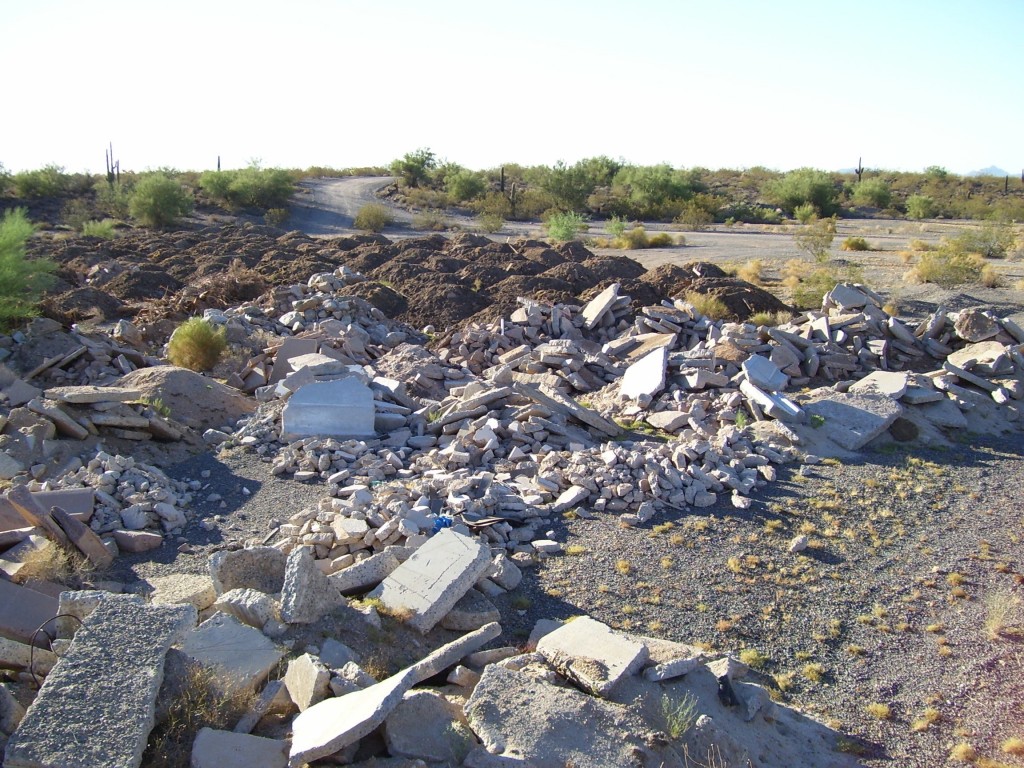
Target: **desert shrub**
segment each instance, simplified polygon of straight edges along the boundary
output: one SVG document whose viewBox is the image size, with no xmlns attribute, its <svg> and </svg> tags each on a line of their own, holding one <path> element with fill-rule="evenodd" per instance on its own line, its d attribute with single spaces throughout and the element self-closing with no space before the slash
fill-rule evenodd
<svg viewBox="0 0 1024 768">
<path fill-rule="evenodd" d="M 415 188 L 429 179 L 430 171 L 437 166 L 436 157 L 432 151 L 426 148 L 422 148 L 413 152 L 407 153 L 401 158 L 394 160 L 389 166 L 392 173 L 402 179 L 406 186 Z"/>
<path fill-rule="evenodd" d="M 789 212 L 794 212 L 796 208 L 802 204 L 812 204 L 822 216 L 829 216 L 836 211 L 837 190 L 832 178 L 825 172 L 809 168 L 802 168 L 787 173 L 781 179 L 770 181 L 763 186 L 762 193 L 767 200 Z"/>
<path fill-rule="evenodd" d="M 736 275 L 741 279 L 755 285 L 761 285 L 763 281 L 763 274 L 764 266 L 762 260 L 750 260 L 737 268 Z"/>
<path fill-rule="evenodd" d="M 575 212 L 560 212 L 550 214 L 545 224 L 550 238 L 558 242 L 566 242 L 574 239 L 588 228 L 583 215 Z"/>
<path fill-rule="evenodd" d="M 642 226 L 637 226 L 630 230 L 624 232 L 621 236 L 614 239 L 611 244 L 612 247 L 628 250 L 635 250 L 648 248 L 650 244 L 650 240 L 645 230 Z"/>
<path fill-rule="evenodd" d="M 68 200 L 62 207 L 61 212 L 61 218 L 64 224 L 74 230 L 81 231 L 84 224 L 88 221 L 95 218 L 95 213 L 92 206 L 86 200 L 79 198 L 73 198 Z"/>
<path fill-rule="evenodd" d="M 780 325 L 786 322 L 790 319 L 788 313 L 782 312 L 775 313 L 763 311 L 754 314 L 749 317 L 746 322 L 758 326 L 768 326 L 772 327 Z"/>
<path fill-rule="evenodd" d="M 791 303 L 799 309 L 820 309 L 824 295 L 839 283 L 863 283 L 863 274 L 859 267 L 852 265 L 841 267 L 835 264 L 825 263 L 810 264 L 804 260 L 794 259 L 786 263 L 784 270 L 785 276 L 783 283 L 791 291 Z"/>
<path fill-rule="evenodd" d="M 975 254 L 970 254 L 951 248 L 945 247 L 939 250 L 922 253 L 918 263 L 906 274 L 911 279 L 920 283 L 930 283 L 949 288 L 979 279 L 985 262 Z"/>
<path fill-rule="evenodd" d="M 832 217 L 813 221 L 805 226 L 801 231 L 794 235 L 794 241 L 799 248 L 818 262 L 824 262 L 828 260 L 830 255 L 830 248 L 836 232 L 836 219 Z"/>
<path fill-rule="evenodd" d="M 279 227 L 288 220 L 290 213 L 287 208 L 279 207 L 274 207 L 268 209 L 264 215 L 264 221 L 268 226 Z"/>
<path fill-rule="evenodd" d="M 35 198 L 59 196 L 67 190 L 68 179 L 62 167 L 55 165 L 48 165 L 43 168 L 14 174 L 12 180 L 16 196 L 23 198 Z"/>
<path fill-rule="evenodd" d="M 935 200 L 928 195 L 916 194 L 907 198 L 906 204 L 907 216 L 913 219 L 920 219 L 931 218 L 937 215 L 938 211 L 938 207 Z"/>
<path fill-rule="evenodd" d="M 861 237 L 846 237 L 840 247 L 843 251 L 867 251 L 871 250 L 869 245 L 865 238 Z"/>
<path fill-rule="evenodd" d="M 486 183 L 482 175 L 466 169 L 460 169 L 445 176 L 444 182 L 446 194 L 452 202 L 459 203 L 480 197 L 486 191 Z"/>
<path fill-rule="evenodd" d="M 434 208 L 441 209 L 446 208 L 449 204 L 449 199 L 446 191 L 427 188 L 407 188 L 404 192 L 405 203 L 414 208 Z"/>
<path fill-rule="evenodd" d="M 130 214 L 131 186 L 125 182 L 116 182 L 112 184 L 103 179 L 94 184 L 95 204 L 96 208 L 105 215 L 119 219 L 126 219 Z"/>
<path fill-rule="evenodd" d="M 987 263 L 981 270 L 979 277 L 980 282 L 986 287 L 991 288 L 995 288 L 1002 285 L 1002 280 L 1000 275 L 993 265 Z"/>
<path fill-rule="evenodd" d="M 82 223 L 81 231 L 84 236 L 106 239 L 113 239 L 115 235 L 115 227 L 117 222 L 108 218 L 101 221 L 93 220 L 86 221 Z"/>
<path fill-rule="evenodd" d="M 505 221 L 503 217 L 494 213 L 481 213 L 476 218 L 476 226 L 483 232 L 491 234 L 499 232 L 504 227 Z"/>
<path fill-rule="evenodd" d="M 10 328 L 17 323 L 35 315 L 37 306 L 44 290 L 52 284 L 52 274 L 56 268 L 55 264 L 45 259 L 27 259 L 25 255 L 25 244 L 35 230 L 22 207 L 5 211 L 0 223 L 0 328 Z"/>
<path fill-rule="evenodd" d="M 918 239 L 914 239 L 910 241 L 909 246 L 912 251 L 923 252 L 937 250 L 937 245 Z"/>
<path fill-rule="evenodd" d="M 1012 226 L 1003 222 L 991 222 L 986 222 L 980 227 L 973 227 L 966 230 L 951 240 L 950 244 L 955 248 L 970 253 L 975 253 L 985 258 L 1005 258 L 1008 252 L 1013 249 L 1016 238 L 1016 234 Z"/>
<path fill-rule="evenodd" d="M 194 317 L 186 321 L 175 330 L 168 343 L 167 357 L 172 364 L 199 372 L 210 370 L 216 365 L 227 346 L 224 328 L 219 328 L 202 318 Z"/>
<path fill-rule="evenodd" d="M 199 178 L 199 186 L 211 197 L 231 207 L 252 207 L 264 210 L 287 207 L 294 190 L 294 184 L 291 176 L 287 171 L 280 169 L 262 169 L 252 166 L 241 170 L 213 171 L 204 172 Z"/>
<path fill-rule="evenodd" d="M 387 226 L 393 222 L 393 217 L 388 208 L 381 204 L 377 203 L 370 203 L 361 207 L 357 212 L 354 218 L 353 225 L 356 229 L 373 232 L 380 232 Z"/>
<path fill-rule="evenodd" d="M 812 203 L 804 203 L 796 207 L 793 212 L 796 219 L 802 224 L 809 224 L 815 220 L 818 216 L 818 210 Z"/>
<path fill-rule="evenodd" d="M 853 190 L 852 199 L 855 204 L 880 208 L 887 208 L 891 201 L 891 192 L 887 183 L 881 179 L 869 179 L 856 184 Z"/>
<path fill-rule="evenodd" d="M 699 293 L 694 291 L 687 291 L 684 296 L 684 300 L 690 303 L 698 313 L 713 320 L 723 319 L 729 316 L 730 312 L 722 300 L 717 297 L 712 295 Z"/>
<path fill-rule="evenodd" d="M 412 227 L 417 230 L 436 231 L 446 231 L 449 223 L 442 210 L 426 210 L 415 215 L 412 221 Z"/>
<path fill-rule="evenodd" d="M 669 247 L 675 244 L 675 243 L 672 237 L 669 233 L 661 232 L 650 237 L 648 241 L 648 247 L 653 248 Z"/>
<path fill-rule="evenodd" d="M 184 189 L 180 183 L 161 172 L 155 172 L 145 176 L 136 184 L 130 200 L 130 214 L 146 227 L 164 227 L 174 223 L 178 218 L 190 212 L 193 204 L 191 194 Z"/>
<path fill-rule="evenodd" d="M 702 207 L 698 202 L 690 200 L 684 204 L 682 212 L 676 217 L 674 221 L 687 231 L 704 231 L 714 220 L 714 214 Z"/>
<path fill-rule="evenodd" d="M 626 230 L 627 224 L 626 220 L 618 216 L 612 216 L 606 224 L 607 232 L 614 238 L 622 237 Z"/>
</svg>

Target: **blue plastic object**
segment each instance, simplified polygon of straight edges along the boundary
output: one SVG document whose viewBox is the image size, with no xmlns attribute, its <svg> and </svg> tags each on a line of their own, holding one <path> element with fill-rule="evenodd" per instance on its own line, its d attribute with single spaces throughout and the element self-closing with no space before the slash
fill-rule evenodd
<svg viewBox="0 0 1024 768">
<path fill-rule="evenodd" d="M 436 533 L 442 529 L 452 527 L 454 521 L 452 517 L 447 515 L 438 515 L 433 524 L 433 532 Z"/>
</svg>

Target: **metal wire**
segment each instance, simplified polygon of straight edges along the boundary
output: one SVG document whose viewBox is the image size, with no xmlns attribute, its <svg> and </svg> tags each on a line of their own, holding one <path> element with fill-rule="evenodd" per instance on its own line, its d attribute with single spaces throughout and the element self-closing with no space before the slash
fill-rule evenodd
<svg viewBox="0 0 1024 768">
<path fill-rule="evenodd" d="M 65 613 L 59 614 L 43 622 L 33 633 L 30 640 L 30 653 L 29 666 L 28 670 L 37 689 L 41 688 L 41 684 L 34 671 L 34 659 L 35 643 L 38 635 L 42 632 L 47 640 L 48 649 L 53 653 L 52 643 L 57 637 L 52 637 L 44 629 L 49 623 L 61 618 L 74 618 L 80 626 L 84 625 L 82 619 L 72 614 Z"/>
</svg>

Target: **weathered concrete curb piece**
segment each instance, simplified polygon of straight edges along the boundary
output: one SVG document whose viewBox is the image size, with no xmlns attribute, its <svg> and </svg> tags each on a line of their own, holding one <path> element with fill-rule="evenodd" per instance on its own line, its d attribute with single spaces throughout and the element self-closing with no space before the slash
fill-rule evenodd
<svg viewBox="0 0 1024 768">
<path fill-rule="evenodd" d="M 380 726 L 401 701 L 404 694 L 416 684 L 439 673 L 501 634 L 501 626 L 494 622 L 438 649 L 416 664 L 368 688 L 339 697 L 328 699 L 312 706 L 295 718 L 292 724 L 293 734 L 289 765 L 294 768 L 335 752 L 359 740 Z"/>
<path fill-rule="evenodd" d="M 246 734 L 242 734 L 208 728 L 203 728 L 199 732 L 193 744 L 190 768 L 248 768 L 253 765 L 263 768 L 285 768 L 287 762 L 285 742 Z"/>
<path fill-rule="evenodd" d="M 477 540 L 449 529 L 442 529 L 385 579 L 383 583 L 368 595 L 372 598 L 379 598 L 386 609 L 396 613 L 412 613 L 406 623 L 424 634 L 437 624 L 487 571 L 491 563 L 489 548 Z"/>
<path fill-rule="evenodd" d="M 171 645 L 180 641 L 198 620 L 194 606 L 147 606 L 132 599 L 112 596 L 102 601 L 79 629 L 65 657 L 55 666 L 8 745 L 3 763 L 10 768 L 134 768 L 141 765 L 143 752 L 154 723 L 156 698 L 162 682 L 165 656 Z"/>
<path fill-rule="evenodd" d="M 567 623 L 542 638 L 537 645 L 537 650 L 553 667 L 595 695 L 606 695 L 625 677 L 638 671 L 648 659 L 648 650 L 643 643 L 632 640 L 612 631 L 608 626 L 589 617 L 584 616 Z"/>
</svg>

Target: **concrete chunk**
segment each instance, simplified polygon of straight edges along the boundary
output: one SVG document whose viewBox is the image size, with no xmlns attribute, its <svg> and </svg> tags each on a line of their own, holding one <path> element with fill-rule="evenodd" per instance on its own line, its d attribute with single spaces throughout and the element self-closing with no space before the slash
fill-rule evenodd
<svg viewBox="0 0 1024 768">
<path fill-rule="evenodd" d="M 124 552 L 137 553 L 149 551 L 160 547 L 163 543 L 163 536 L 159 533 L 137 530 L 114 530 L 113 535 L 119 549 Z"/>
<path fill-rule="evenodd" d="M 668 358 L 668 347 L 661 347 L 650 352 L 628 367 L 621 381 L 620 388 L 620 394 L 633 400 L 646 396 L 652 398 L 664 388 Z"/>
<path fill-rule="evenodd" d="M 220 596 L 213 605 L 216 610 L 234 617 L 243 623 L 261 630 L 268 621 L 280 619 L 279 607 L 274 599 L 265 593 L 251 589 L 235 589 L 227 592 Z"/>
<path fill-rule="evenodd" d="M 462 757 L 477 743 L 459 706 L 436 692 L 425 690 L 410 691 L 387 718 L 384 725 L 384 738 L 390 755 L 441 763 L 448 765 L 459 765 Z"/>
<path fill-rule="evenodd" d="M 281 550 L 271 547 L 256 547 L 233 551 L 223 551 L 215 553 L 209 560 L 209 571 L 217 594 L 239 588 L 252 588 L 270 594 L 281 593 L 284 581 L 287 557 Z"/>
<path fill-rule="evenodd" d="M 332 437 L 373 436 L 375 408 L 373 394 L 368 386 L 355 377 L 349 377 L 341 380 L 311 383 L 301 387 L 289 399 L 282 415 L 282 426 L 284 434 L 290 436 L 327 436 Z"/>
<path fill-rule="evenodd" d="M 444 528 L 430 539 L 392 573 L 369 596 L 381 600 L 385 608 L 397 614 L 410 613 L 407 624 L 425 634 L 444 617 L 489 568 L 491 562 L 489 548 L 475 539 Z"/>
<path fill-rule="evenodd" d="M 813 417 L 820 417 L 823 421 L 822 428 L 831 440 L 846 450 L 855 451 L 883 433 L 904 412 L 899 403 L 884 395 L 873 393 L 833 393 L 826 397 L 805 405 L 804 410 Z"/>
<path fill-rule="evenodd" d="M 245 689 L 255 689 L 270 673 L 284 655 L 262 632 L 242 624 L 234 617 L 223 614 L 216 614 L 190 633 L 183 642 L 182 649 L 187 655 L 215 673 L 226 692 L 233 692 Z"/>
<path fill-rule="evenodd" d="M 52 387 L 46 390 L 44 394 L 46 398 L 72 404 L 88 404 L 138 401 L 144 396 L 142 390 L 120 387 L 78 386 L 66 386 L 64 387 Z"/>
<path fill-rule="evenodd" d="M 287 764 L 287 742 L 247 734 L 204 728 L 199 731 L 193 744 L 190 764 L 191 768 L 251 768 L 256 765 L 265 768 L 284 768 Z"/>
<path fill-rule="evenodd" d="M 339 607 L 344 601 L 338 589 L 316 565 L 314 559 L 306 547 L 298 547 L 288 555 L 285 576 L 281 598 L 281 619 L 288 623 L 313 623 Z"/>
<path fill-rule="evenodd" d="M 156 605 L 183 604 L 191 604 L 201 611 L 211 606 L 216 599 L 216 593 L 212 581 L 209 576 L 186 574 L 174 574 L 169 576 L 153 577 L 147 580 L 154 590 L 151 597 L 151 602 Z"/>
<path fill-rule="evenodd" d="M 171 645 L 180 641 L 197 620 L 193 606 L 149 606 L 114 596 L 100 603 L 78 631 L 65 657 L 54 667 L 15 734 L 8 743 L 4 764 L 10 768 L 116 768 L 140 766 L 150 731 L 154 724 L 156 698 L 162 681 L 165 656 Z"/>
<path fill-rule="evenodd" d="M 499 635 L 502 628 L 497 624 L 491 624 L 438 649 L 416 664 L 370 687 L 320 702 L 301 713 L 292 723 L 293 736 L 289 762 L 290 768 L 297 768 L 320 757 L 332 754 L 364 737 L 381 725 L 402 699 L 403 695 L 416 684 L 443 671 Z"/>
<path fill-rule="evenodd" d="M 867 376 L 850 386 L 849 392 L 856 394 L 874 392 L 898 400 L 904 396 L 908 387 L 909 378 L 907 374 L 883 371 L 873 371 Z"/>
<path fill-rule="evenodd" d="M 748 380 L 756 386 L 768 391 L 779 391 L 784 390 L 788 383 L 789 378 L 770 359 L 757 355 L 753 355 L 742 363 L 741 367 Z"/>
<path fill-rule="evenodd" d="M 394 571 L 399 567 L 400 563 L 392 552 L 386 550 L 356 563 L 332 574 L 328 578 L 334 589 L 344 595 L 356 594 L 377 586 Z"/>
<path fill-rule="evenodd" d="M 443 628 L 453 631 L 469 631 L 474 630 L 493 622 L 499 621 L 501 617 L 500 612 L 490 600 L 475 589 L 471 589 L 456 604 L 442 620 L 440 624 Z"/>
<path fill-rule="evenodd" d="M 585 616 L 567 623 L 538 641 L 537 650 L 552 666 L 590 692 L 596 695 L 606 695 L 625 677 L 639 671 L 648 657 L 648 651 L 644 644 L 615 633 L 605 624 Z"/>
<path fill-rule="evenodd" d="M 620 283 L 613 283 L 606 288 L 593 299 L 583 308 L 581 313 L 584 319 L 584 325 L 587 330 L 593 330 L 600 322 L 605 313 L 611 308 L 618 296 L 618 292 L 620 288 Z"/>
<path fill-rule="evenodd" d="M 330 671 L 320 660 L 307 653 L 289 662 L 284 679 L 284 683 L 290 697 L 301 712 L 327 697 L 329 689 Z"/>
<path fill-rule="evenodd" d="M 24 643 L 31 643 L 33 634 L 37 628 L 57 615 L 58 611 L 58 600 L 52 596 L 0 579 L 0 635 Z M 41 642 L 38 637 L 35 642 Z"/>
</svg>

